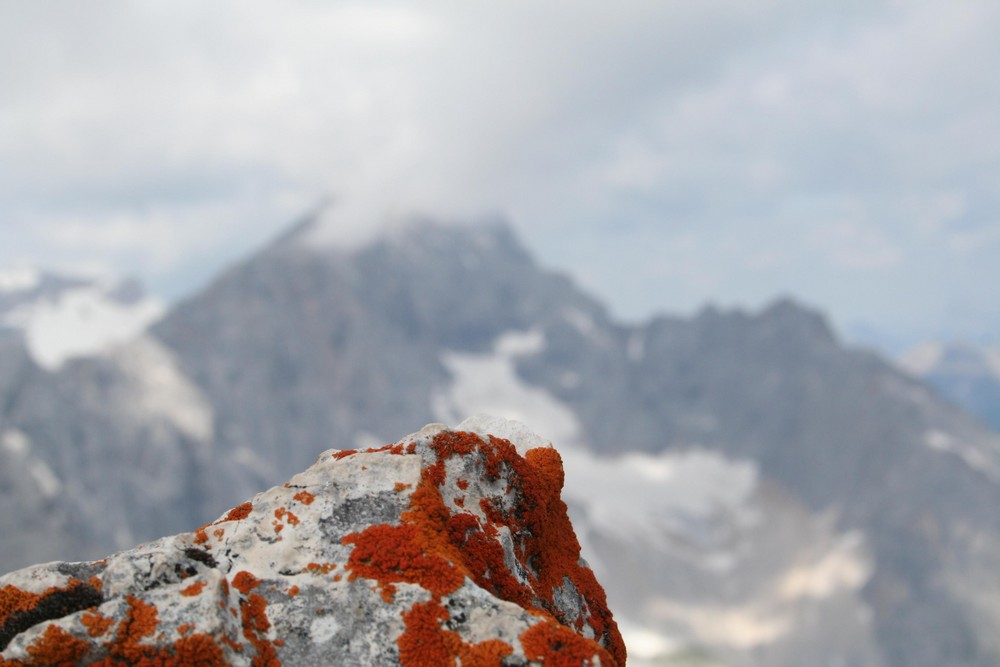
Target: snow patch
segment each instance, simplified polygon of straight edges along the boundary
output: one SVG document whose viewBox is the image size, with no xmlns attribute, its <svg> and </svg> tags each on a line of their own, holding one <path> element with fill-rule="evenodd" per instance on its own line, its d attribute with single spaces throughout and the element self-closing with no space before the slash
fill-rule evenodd
<svg viewBox="0 0 1000 667">
<path fill-rule="evenodd" d="M 762 604 L 728 605 L 704 604 L 681 604 L 659 598 L 649 606 L 648 612 L 651 617 L 687 628 L 690 634 L 697 638 L 699 642 L 741 650 L 749 650 L 775 642 L 788 634 L 795 625 L 791 614 L 779 613 Z"/>
<path fill-rule="evenodd" d="M 442 362 L 452 376 L 452 383 L 432 396 L 432 407 L 436 418 L 445 423 L 455 423 L 469 415 L 488 413 L 530 424 L 546 439 L 558 444 L 560 449 L 580 443 L 581 429 L 572 410 L 543 389 L 529 385 L 518 376 L 515 365 L 516 357 L 540 350 L 545 338 L 538 332 L 524 332 L 508 332 L 497 339 L 492 352 L 485 354 L 446 352 L 442 357 Z"/>
<path fill-rule="evenodd" d="M 671 538 L 681 538 L 708 550 L 717 549 L 730 537 L 730 530 L 719 531 L 733 522 L 748 527 L 755 524 L 760 518 L 749 508 L 751 497 L 758 487 L 758 471 L 753 463 L 732 460 L 714 451 L 695 449 L 682 452 L 665 452 L 658 455 L 630 453 L 618 458 L 604 458 L 575 448 L 562 451 L 567 482 L 564 496 L 567 502 L 583 509 L 588 527 L 620 539 L 647 541 L 667 550 Z"/>
<path fill-rule="evenodd" d="M 23 432 L 16 430 L 11 430 L 3 433 L 2 437 L 0 437 L 0 445 L 9 453 L 16 457 L 21 458 L 28 456 L 30 452 L 30 442 L 27 437 Z"/>
<path fill-rule="evenodd" d="M 995 457 L 991 459 L 985 452 L 973 445 L 963 441 L 951 434 L 935 429 L 924 432 L 924 444 L 930 449 L 940 452 L 957 456 L 970 468 L 979 472 L 995 483 L 1000 483 L 1000 466 Z"/>
<path fill-rule="evenodd" d="M 516 357 L 534 355 L 544 351 L 546 344 L 545 333 L 538 329 L 534 329 L 524 332 L 508 332 L 500 336 L 495 343 L 495 353 L 504 357 Z"/>
<path fill-rule="evenodd" d="M 816 603 L 846 593 L 854 595 L 868 582 L 873 570 L 873 564 L 866 550 L 863 535 L 856 531 L 840 535 L 829 547 L 801 558 L 774 580 L 774 584 L 749 600 L 720 602 L 686 601 L 663 597 L 653 599 L 643 609 L 645 619 L 674 629 L 682 627 L 681 636 L 701 644 L 744 651 L 764 646 L 796 634 L 798 625 L 810 622 L 803 611 Z"/>
<path fill-rule="evenodd" d="M 619 629 L 627 648 L 629 662 L 632 663 L 635 659 L 644 660 L 651 660 L 655 658 L 664 657 L 681 649 L 683 645 L 678 640 L 651 629 L 633 624 L 623 620 L 618 622 Z"/>
<path fill-rule="evenodd" d="M 851 532 L 842 536 L 831 550 L 812 562 L 800 564 L 789 571 L 782 579 L 778 586 L 778 596 L 785 600 L 818 599 L 826 598 L 842 590 L 859 590 L 868 580 L 872 573 L 872 565 L 863 552 L 863 536 L 857 532 Z"/>
<path fill-rule="evenodd" d="M 925 433 L 924 438 L 925 444 L 930 448 L 936 451 L 956 453 L 957 447 L 957 440 L 951 435 L 939 430 L 930 430 Z"/>
<path fill-rule="evenodd" d="M 45 299 L 18 306 L 8 313 L 3 323 L 24 331 L 28 349 L 37 363 L 47 370 L 55 370 L 72 358 L 98 354 L 135 338 L 164 313 L 165 307 L 159 300 L 147 298 L 134 303 L 123 303 L 108 297 L 106 289 L 99 286 L 86 286 L 65 291 L 53 299 Z"/>
<path fill-rule="evenodd" d="M 22 462 L 42 496 L 48 499 L 54 498 L 61 491 L 62 487 L 60 480 L 46 462 L 31 454 L 32 447 L 30 439 L 21 431 L 15 429 L 6 431 L 0 437 L 0 447 Z"/>
<path fill-rule="evenodd" d="M 184 374 L 170 350 L 151 337 L 143 336 L 115 350 L 112 356 L 124 373 L 130 386 L 122 399 L 123 412 L 132 414 L 163 419 L 192 439 L 202 442 L 210 441 L 214 431 L 214 415 L 209 402 L 189 378 Z"/>
</svg>

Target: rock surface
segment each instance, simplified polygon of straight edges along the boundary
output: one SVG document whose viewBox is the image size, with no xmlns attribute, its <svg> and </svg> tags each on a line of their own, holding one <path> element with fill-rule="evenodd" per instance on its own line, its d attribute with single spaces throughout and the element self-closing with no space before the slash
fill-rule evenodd
<svg viewBox="0 0 1000 667">
<path fill-rule="evenodd" d="M 0 667 L 27 665 L 365 665 L 625 665 L 625 649 L 601 587 L 583 560 L 560 493 L 564 477 L 559 453 L 518 423 L 474 417 L 453 430 L 432 424 L 392 445 L 364 450 L 329 450 L 304 472 L 232 509 L 218 520 L 189 533 L 163 538 L 97 562 L 43 564 L 0 576 Z"/>
</svg>

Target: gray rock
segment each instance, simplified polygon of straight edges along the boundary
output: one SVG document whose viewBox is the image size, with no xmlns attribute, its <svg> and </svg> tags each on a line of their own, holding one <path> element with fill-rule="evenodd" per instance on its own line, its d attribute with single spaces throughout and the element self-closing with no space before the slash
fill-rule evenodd
<svg viewBox="0 0 1000 667">
<path fill-rule="evenodd" d="M 193 532 L 167 537 L 92 563 L 48 563 L 0 576 L 0 665 L 145 664 L 168 665 L 451 665 L 517 665 L 542 664 L 625 665 L 624 647 L 601 588 L 579 556 L 579 547 L 561 497 L 562 471 L 559 454 L 521 424 L 486 418 L 467 422 L 459 431 L 432 424 L 392 445 L 364 450 L 328 450 L 310 468 Z"/>
</svg>

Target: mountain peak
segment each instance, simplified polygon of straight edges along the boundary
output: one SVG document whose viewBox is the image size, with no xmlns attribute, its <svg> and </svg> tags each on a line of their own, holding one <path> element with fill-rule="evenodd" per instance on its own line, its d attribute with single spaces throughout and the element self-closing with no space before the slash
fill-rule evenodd
<svg viewBox="0 0 1000 667">
<path fill-rule="evenodd" d="M 773 325 L 783 330 L 804 334 L 813 337 L 832 341 L 835 337 L 825 316 L 819 311 L 802 304 L 790 297 L 784 296 L 773 301 L 762 309 L 758 316 L 759 320 Z"/>
<path fill-rule="evenodd" d="M 302 219 L 277 239 L 274 245 L 281 247 L 298 246 L 321 250 L 357 251 L 378 243 L 395 244 L 413 243 L 428 239 L 438 239 L 449 236 L 475 240 L 481 243 L 502 241 L 507 244 L 516 243 L 516 239 L 509 225 L 497 216 L 472 215 L 452 216 L 433 216 L 410 210 L 404 211 L 387 208 L 372 210 L 368 208 L 361 210 L 350 203 L 326 198 L 304 215 Z"/>
</svg>

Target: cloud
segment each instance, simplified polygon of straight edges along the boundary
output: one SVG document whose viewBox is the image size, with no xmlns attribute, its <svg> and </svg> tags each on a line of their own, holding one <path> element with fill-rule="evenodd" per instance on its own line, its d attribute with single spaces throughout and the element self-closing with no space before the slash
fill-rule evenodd
<svg viewBox="0 0 1000 667">
<path fill-rule="evenodd" d="M 265 237 L 326 195 L 335 201 L 329 235 L 355 243 L 369 237 L 381 222 L 416 212 L 457 220 L 506 211 L 548 262 L 575 271 L 632 316 L 710 299 L 756 301 L 800 283 L 803 266 L 822 285 L 844 285 L 814 294 L 843 318 L 865 315 L 854 303 L 852 277 L 878 267 L 904 273 L 933 258 L 930 248 L 994 247 L 989 234 L 969 234 L 995 219 L 998 201 L 1000 82 L 984 64 L 1000 60 L 1000 5 L 984 0 L 959 3 L 878 1 L 830 3 L 807 0 L 680 2 L 511 2 L 495 5 L 432 1 L 415 4 L 261 0 L 154 3 L 96 0 L 86 5 L 65 1 L 0 5 L 0 76 L 0 224 L 24 244 L 0 249 L 0 262 L 30 252 L 63 257 L 72 246 L 79 258 L 141 268 L 154 283 L 173 280 L 192 257 L 227 256 L 227 248 Z M 584 248 L 618 247 L 596 268 Z M 670 256 L 675 267 L 647 274 L 636 270 Z M 687 254 L 674 251 L 693 236 L 696 240 Z"/>
</svg>

